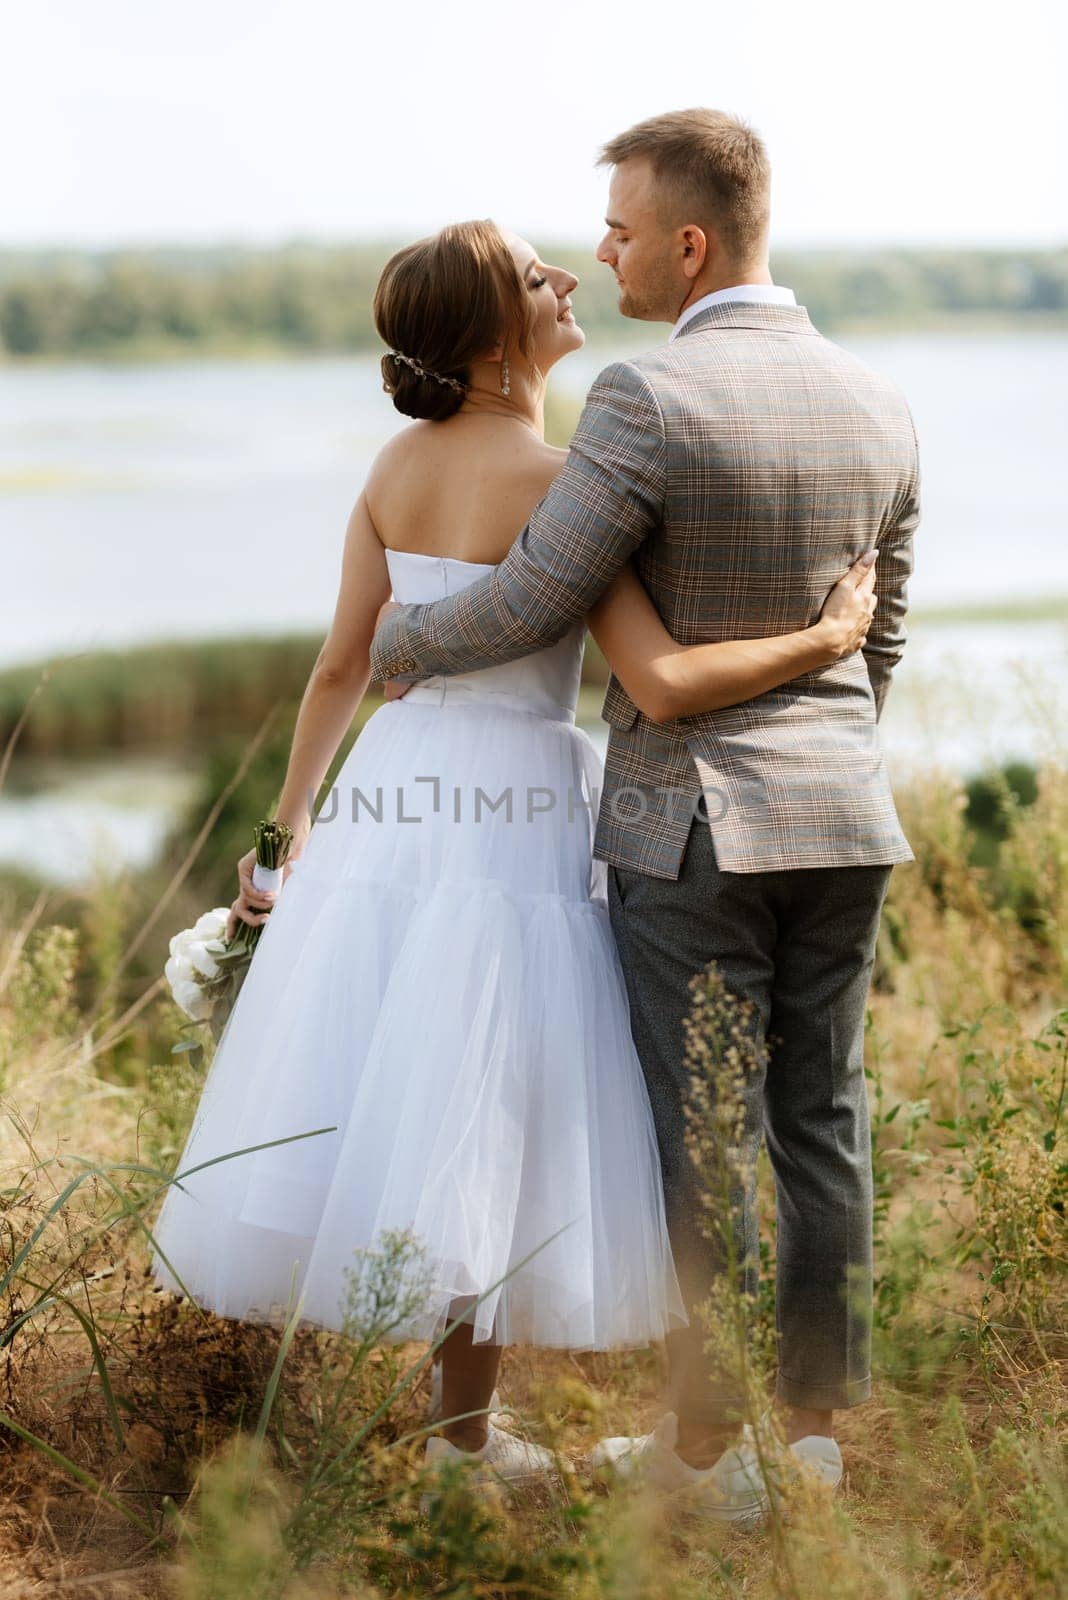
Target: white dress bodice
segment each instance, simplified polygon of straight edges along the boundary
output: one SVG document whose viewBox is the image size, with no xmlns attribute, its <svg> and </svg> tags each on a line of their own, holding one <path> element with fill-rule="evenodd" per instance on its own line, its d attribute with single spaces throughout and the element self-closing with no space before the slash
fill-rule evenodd
<svg viewBox="0 0 1068 1600">
<path fill-rule="evenodd" d="M 499 708 L 529 712 L 558 721 L 575 721 L 586 626 L 581 622 L 574 625 L 557 643 L 515 660 L 469 672 L 429 677 L 410 687 L 404 696 L 406 703 L 469 704 L 473 700 L 486 700 Z M 494 569 L 495 565 L 415 552 L 386 550 L 386 557 L 395 599 L 402 604 L 427 603 L 452 595 Z"/>
</svg>

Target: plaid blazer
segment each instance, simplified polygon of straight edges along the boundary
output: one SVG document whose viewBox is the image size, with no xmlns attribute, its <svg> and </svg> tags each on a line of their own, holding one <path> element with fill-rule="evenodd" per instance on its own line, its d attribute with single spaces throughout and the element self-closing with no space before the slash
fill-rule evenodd
<svg viewBox="0 0 1068 1600">
<path fill-rule="evenodd" d="M 909 408 L 896 386 L 817 332 L 803 307 L 734 301 L 707 307 L 667 345 L 604 369 L 590 391 L 565 467 L 500 566 L 453 597 L 397 611 L 377 631 L 370 657 L 375 680 L 474 670 L 551 645 L 588 611 L 629 556 L 673 637 L 683 644 L 780 635 L 812 624 L 834 582 L 865 549 L 878 545 L 876 614 L 864 650 L 737 706 L 657 724 L 640 712 L 613 676 L 602 709 L 611 730 L 593 850 L 600 859 L 662 878 L 677 878 L 696 805 L 703 792 L 719 868 L 736 872 L 901 862 L 914 859 L 896 814 L 876 724 L 906 639 L 904 621 L 919 507 L 918 447 Z"/>
</svg>

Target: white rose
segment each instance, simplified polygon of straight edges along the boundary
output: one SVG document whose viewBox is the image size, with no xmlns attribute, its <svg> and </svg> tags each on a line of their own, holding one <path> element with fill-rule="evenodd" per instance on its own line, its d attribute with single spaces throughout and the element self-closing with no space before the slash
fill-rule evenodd
<svg viewBox="0 0 1068 1600">
<path fill-rule="evenodd" d="M 194 929 L 190 928 L 182 930 L 171 938 L 169 945 L 169 951 L 172 956 L 180 956 L 196 938 Z"/>
<path fill-rule="evenodd" d="M 182 979 L 173 987 L 173 995 L 175 1002 L 185 1014 L 195 1021 L 205 1021 L 212 1011 L 212 1004 L 195 982 L 188 979 Z"/>
<path fill-rule="evenodd" d="M 218 975 L 219 967 L 210 950 L 208 941 L 200 941 L 189 948 L 188 955 L 192 969 L 203 977 L 209 979 Z"/>
<path fill-rule="evenodd" d="M 229 907 L 211 909 L 202 914 L 198 919 L 192 930 L 198 941 L 218 938 L 224 933 L 229 914 Z"/>
<path fill-rule="evenodd" d="M 173 991 L 177 983 L 184 981 L 193 981 L 193 972 L 192 965 L 183 951 L 170 957 L 165 964 L 164 971 L 165 978 Z"/>
</svg>

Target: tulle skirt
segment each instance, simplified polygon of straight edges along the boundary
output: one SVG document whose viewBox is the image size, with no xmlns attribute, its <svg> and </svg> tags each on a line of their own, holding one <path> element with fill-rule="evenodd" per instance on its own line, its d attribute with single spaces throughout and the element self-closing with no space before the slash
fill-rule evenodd
<svg viewBox="0 0 1068 1600">
<path fill-rule="evenodd" d="M 480 701 L 439 706 L 405 698 L 376 710 L 354 745 L 277 902 L 213 1059 L 177 1172 L 200 1168 L 168 1190 L 155 1230 L 154 1275 L 222 1316 L 278 1322 L 301 1299 L 301 1321 L 338 1329 L 383 1275 L 404 1291 L 390 1339 L 432 1339 L 442 1331 L 452 1302 L 479 1296 L 473 1315 L 475 1340 L 590 1349 L 646 1344 L 686 1321 L 667 1235 L 657 1146 L 604 893 L 604 868 L 590 853 L 602 766 L 589 740 L 573 723 Z M 313 1136 L 238 1155 L 299 1133 Z"/>
</svg>

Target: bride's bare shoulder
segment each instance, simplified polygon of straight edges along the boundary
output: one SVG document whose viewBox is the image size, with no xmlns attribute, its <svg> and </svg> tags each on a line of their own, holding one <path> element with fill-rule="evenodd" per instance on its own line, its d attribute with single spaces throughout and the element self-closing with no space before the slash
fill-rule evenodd
<svg viewBox="0 0 1068 1600">
<path fill-rule="evenodd" d="M 396 486 L 425 471 L 429 455 L 433 452 L 435 445 L 433 432 L 434 424 L 424 420 L 416 420 L 403 427 L 380 446 L 369 467 L 365 482 L 365 489 L 372 497 L 390 486 Z"/>
<path fill-rule="evenodd" d="M 434 424 L 425 420 L 413 420 L 400 429 L 381 445 L 371 464 L 371 473 L 387 468 L 393 469 L 414 459 L 425 452 L 432 440 Z"/>
</svg>

